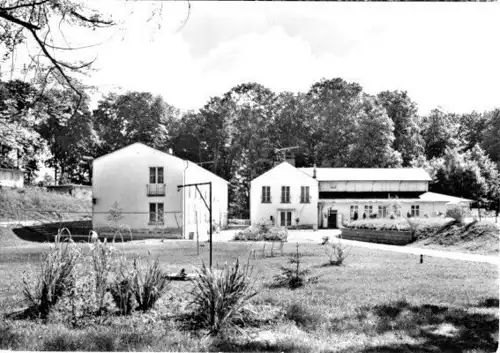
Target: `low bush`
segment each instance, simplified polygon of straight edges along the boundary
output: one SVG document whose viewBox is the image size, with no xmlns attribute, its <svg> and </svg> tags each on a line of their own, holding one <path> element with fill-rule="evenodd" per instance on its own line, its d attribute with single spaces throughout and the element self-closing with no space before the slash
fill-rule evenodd
<svg viewBox="0 0 500 353">
<path fill-rule="evenodd" d="M 248 241 L 259 241 L 263 240 L 263 236 L 259 231 L 259 230 L 251 226 L 250 226 L 241 231 L 236 233 L 233 239 L 235 240 Z"/>
<path fill-rule="evenodd" d="M 457 206 L 450 209 L 447 209 L 446 213 L 446 217 L 452 218 L 452 219 L 461 224 L 465 223 L 464 222 L 464 220 L 467 215 L 464 209 L 460 207 Z"/>
<path fill-rule="evenodd" d="M 231 326 L 236 319 L 242 321 L 241 312 L 250 299 L 258 293 L 254 289 L 254 281 L 251 277 L 251 270 L 248 266 L 241 266 L 238 259 L 233 267 L 226 265 L 221 269 L 208 269 L 203 262 L 202 268 L 197 271 L 198 276 L 193 281 L 193 286 L 190 292 L 192 299 L 193 310 L 191 316 L 197 325 L 208 330 L 209 335 L 216 336 L 224 330 Z"/>
<path fill-rule="evenodd" d="M 340 243 L 329 243 L 325 245 L 325 252 L 328 257 L 329 261 L 328 260 L 328 265 L 333 266 L 341 266 L 346 258 L 350 255 L 351 247 L 342 246 Z"/>
<path fill-rule="evenodd" d="M 242 241 L 277 241 L 286 242 L 288 238 L 288 232 L 286 228 L 282 227 L 277 227 L 273 226 L 268 222 L 261 222 L 255 226 L 251 226 L 239 232 L 237 232 L 233 238 L 233 240 Z"/>
<path fill-rule="evenodd" d="M 285 309 L 285 313 L 284 317 L 289 320 L 295 323 L 298 327 L 311 330 L 315 330 L 320 325 L 327 322 L 326 318 L 322 315 L 312 310 L 308 307 L 299 302 L 292 302 L 287 305 Z"/>
</svg>

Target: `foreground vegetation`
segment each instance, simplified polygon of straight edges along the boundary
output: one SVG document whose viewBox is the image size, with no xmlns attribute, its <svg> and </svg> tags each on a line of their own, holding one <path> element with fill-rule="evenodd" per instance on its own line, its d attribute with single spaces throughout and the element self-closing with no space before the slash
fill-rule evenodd
<svg viewBox="0 0 500 353">
<path fill-rule="evenodd" d="M 282 272 L 282 267 L 297 251 L 297 244 L 285 244 L 283 256 L 259 256 L 248 260 L 253 272 L 256 295 L 249 298 L 249 302 L 231 328 L 214 337 L 206 336 L 207 330 L 192 325 L 185 315 L 193 310 L 192 282 L 170 282 L 166 291 L 149 310 L 137 310 L 126 316 L 110 313 L 83 319 L 74 326 L 59 314 L 50 314 L 45 322 L 10 315 L 0 326 L 0 349 L 98 351 L 115 350 L 190 351 L 280 351 L 319 352 L 430 351 L 460 351 L 489 352 L 495 350 L 498 342 L 498 288 L 496 282 L 499 270 L 493 265 L 429 258 L 421 265 L 416 257 L 408 254 L 390 253 L 361 248 L 352 248 L 342 266 L 329 266 L 324 246 L 319 244 L 300 245 L 300 270 L 308 270 L 316 280 L 296 289 L 273 286 L 274 278 Z M 116 250 L 129 262 L 140 256 L 143 261 L 142 272 L 157 258 L 162 273 L 177 273 L 184 268 L 189 274 L 208 261 L 208 246 L 202 247 L 200 256 L 196 255 L 196 244 L 186 241 L 171 241 L 162 243 L 133 243 L 117 244 Z M 12 314 L 25 306 L 20 301 L 21 275 L 28 266 L 39 270 L 39 255 L 50 248 L 46 243 L 34 246 L 0 248 L 0 313 Z M 246 259 L 253 248 L 252 243 L 214 243 L 214 264 L 233 263 L 237 258 Z M 87 244 L 74 245 L 83 253 L 78 266 L 92 258 L 92 251 Z"/>
</svg>

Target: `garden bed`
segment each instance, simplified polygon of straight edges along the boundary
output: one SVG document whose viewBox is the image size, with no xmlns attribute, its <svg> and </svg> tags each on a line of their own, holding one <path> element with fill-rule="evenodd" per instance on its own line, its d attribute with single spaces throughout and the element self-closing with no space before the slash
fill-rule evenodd
<svg viewBox="0 0 500 353">
<path fill-rule="evenodd" d="M 367 229 L 350 229 L 346 228 L 342 229 L 341 238 L 344 239 L 368 242 L 376 243 L 380 243 L 394 245 L 406 245 L 410 243 L 414 240 L 410 231 L 379 230 Z"/>
</svg>

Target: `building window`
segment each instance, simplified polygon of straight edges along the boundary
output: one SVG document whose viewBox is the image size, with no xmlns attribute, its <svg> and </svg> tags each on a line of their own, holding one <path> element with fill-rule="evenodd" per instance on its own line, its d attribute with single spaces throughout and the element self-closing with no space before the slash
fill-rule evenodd
<svg viewBox="0 0 500 353">
<path fill-rule="evenodd" d="M 283 226 L 287 227 L 292 225 L 292 212 L 290 211 L 281 211 L 280 214 L 280 225 Z"/>
<path fill-rule="evenodd" d="M 164 204 L 162 203 L 150 203 L 150 212 L 149 223 L 152 224 L 163 224 L 164 214 Z"/>
<path fill-rule="evenodd" d="M 151 167 L 149 168 L 150 172 L 150 184 L 163 184 L 164 182 L 164 178 L 163 167 Z"/>
<path fill-rule="evenodd" d="M 282 186 L 281 203 L 290 203 L 290 187 L 288 186 Z"/>
<path fill-rule="evenodd" d="M 309 194 L 310 187 L 308 186 L 301 186 L 301 203 L 310 203 L 310 192 Z"/>
<path fill-rule="evenodd" d="M 357 220 L 358 218 L 358 205 L 351 205 L 350 208 L 350 219 L 353 220 Z"/>
<path fill-rule="evenodd" d="M 364 208 L 364 217 L 368 217 L 368 219 L 373 212 L 373 206 L 371 205 L 365 205 Z"/>
<path fill-rule="evenodd" d="M 378 208 L 378 218 L 386 218 L 387 216 L 387 206 L 383 206 L 379 205 Z"/>
<path fill-rule="evenodd" d="M 419 205 L 412 205 L 411 208 L 411 216 L 414 217 L 419 217 Z"/>
<path fill-rule="evenodd" d="M 270 186 L 262 186 L 262 190 L 261 201 L 263 203 L 271 203 L 271 197 L 270 190 Z"/>
</svg>

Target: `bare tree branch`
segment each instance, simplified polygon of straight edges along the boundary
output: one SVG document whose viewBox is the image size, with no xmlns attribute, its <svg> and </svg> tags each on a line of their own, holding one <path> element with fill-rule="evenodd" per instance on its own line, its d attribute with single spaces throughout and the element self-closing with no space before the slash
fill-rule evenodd
<svg viewBox="0 0 500 353">
<path fill-rule="evenodd" d="M 0 11 L 10 11 L 25 7 L 32 7 L 36 6 L 41 5 L 51 0 L 43 0 L 38 2 L 24 3 L 13 6 L 5 7 L 0 7 Z"/>
<path fill-rule="evenodd" d="M 10 22 L 20 25 L 30 30 L 39 30 L 42 28 L 40 27 L 35 25 L 17 18 L 11 15 L 4 10 L 0 8 L 0 18 L 3 18 Z"/>
</svg>

